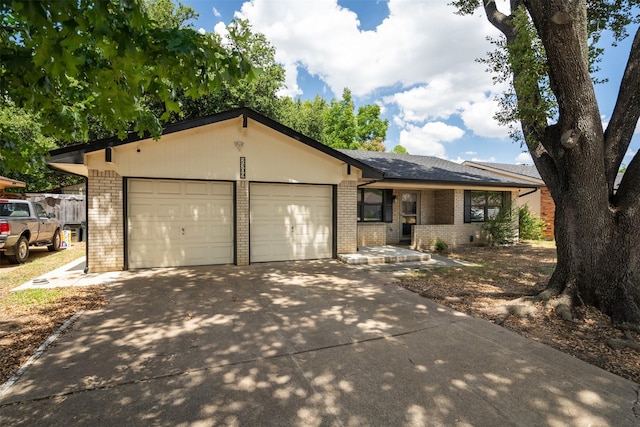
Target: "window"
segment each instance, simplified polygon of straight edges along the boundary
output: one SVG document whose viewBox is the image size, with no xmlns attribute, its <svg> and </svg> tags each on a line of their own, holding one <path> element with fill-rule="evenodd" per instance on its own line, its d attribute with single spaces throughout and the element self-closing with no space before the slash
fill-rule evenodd
<svg viewBox="0 0 640 427">
<path fill-rule="evenodd" d="M 465 190 L 464 196 L 465 204 L 465 222 L 484 222 L 489 219 L 493 218 L 503 209 L 508 209 L 510 205 L 511 192 L 487 191 L 475 191 Z"/>
<path fill-rule="evenodd" d="M 41 205 L 37 204 L 34 204 L 37 216 L 42 219 L 48 218 L 47 214 L 43 207 Z"/>
<path fill-rule="evenodd" d="M 392 218 L 392 190 L 372 189 L 358 189 L 358 222 L 391 222 Z"/>
</svg>

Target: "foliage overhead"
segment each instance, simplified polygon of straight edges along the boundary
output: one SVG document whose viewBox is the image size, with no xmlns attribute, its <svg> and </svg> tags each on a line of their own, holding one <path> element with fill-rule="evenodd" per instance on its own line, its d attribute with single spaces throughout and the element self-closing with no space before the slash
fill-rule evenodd
<svg viewBox="0 0 640 427">
<path fill-rule="evenodd" d="M 25 173 L 32 173 L 44 164 L 45 158 L 49 150 L 55 148 L 55 142 L 52 138 L 43 136 L 39 123 L 36 117 L 6 101 L 0 103 L 0 176 L 10 176 L 13 171 L 21 171 Z M 28 141 L 30 144 L 17 144 L 16 141 Z"/>
<path fill-rule="evenodd" d="M 325 115 L 325 122 L 326 144 L 333 148 L 346 149 L 357 149 L 359 145 L 356 139 L 356 120 L 354 112 L 355 107 L 351 96 L 351 92 L 347 87 L 343 91 L 342 99 L 337 100 L 333 98 Z"/>
<path fill-rule="evenodd" d="M 227 27 L 228 34 L 233 35 L 233 46 L 242 56 L 261 71 L 258 75 L 250 75 L 234 80 L 224 81 L 214 90 L 209 91 L 203 96 L 197 99 L 181 96 L 181 112 L 171 120 L 178 120 L 203 116 L 241 107 L 248 107 L 271 118 L 277 119 L 280 111 L 280 100 L 277 93 L 283 88 L 285 79 L 285 71 L 282 65 L 275 61 L 275 48 L 262 33 L 254 33 L 248 20 L 234 19 Z M 221 45 L 227 45 L 229 41 L 217 33 L 214 38 Z"/>
<path fill-rule="evenodd" d="M 409 154 L 408 150 L 403 146 L 399 144 L 394 147 L 394 148 L 390 150 L 390 152 L 398 154 Z"/>
<path fill-rule="evenodd" d="M 383 142 L 385 138 L 388 127 L 388 119 L 380 120 L 381 109 L 379 105 L 373 104 L 368 104 L 358 108 L 356 119 L 356 138 L 359 144 L 363 145 L 367 143 L 372 143 L 375 141 Z"/>
<path fill-rule="evenodd" d="M 144 0 L 142 7 L 154 26 L 167 29 L 189 28 L 193 28 L 193 24 L 188 21 L 198 18 L 198 15 L 193 8 L 184 5 L 180 2 L 176 4 L 171 0 Z"/>
<path fill-rule="evenodd" d="M 44 134 L 63 140 L 86 140 L 88 136 L 88 117 L 93 117 L 123 137 L 131 127 L 140 134 L 147 132 L 156 137 L 161 133 L 161 120 L 141 101 L 148 95 L 163 102 L 167 113 L 180 110 L 175 96 L 179 89 L 192 99 L 217 90 L 227 81 L 235 81 L 253 72 L 250 62 L 232 45 L 224 46 L 211 34 L 200 34 L 191 28 L 178 28 L 159 25 L 147 14 L 141 1 L 91 0 L 41 2 L 15 0 L 0 3 L 0 85 L 4 96 L 25 110 L 38 113 Z M 232 43 L 241 42 L 241 37 L 231 31 L 229 39 Z"/>
<path fill-rule="evenodd" d="M 366 105 L 359 107 L 356 115 L 350 89 L 345 88 L 341 100 L 332 99 L 329 103 L 317 95 L 312 101 L 308 100 L 303 102 L 299 99 L 295 101 L 290 98 L 282 98 L 280 102 L 280 108 L 277 120 L 297 131 L 333 148 L 342 149 L 354 149 L 372 151 L 386 151 L 384 144 L 388 127 L 388 120 L 380 118 L 381 111 L 379 105 Z"/>
<path fill-rule="evenodd" d="M 289 97 L 285 97 L 281 99 L 280 108 L 278 119 L 281 123 L 315 140 L 326 144 L 326 137 L 324 131 L 324 121 L 325 113 L 329 107 L 328 103 L 317 94 L 313 100 L 309 100 L 303 101 L 299 99 L 295 100 Z"/>
</svg>

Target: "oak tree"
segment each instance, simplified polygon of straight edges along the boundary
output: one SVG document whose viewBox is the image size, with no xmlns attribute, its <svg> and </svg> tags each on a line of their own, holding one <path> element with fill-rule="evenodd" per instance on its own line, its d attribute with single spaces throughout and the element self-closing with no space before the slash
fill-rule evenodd
<svg viewBox="0 0 640 427">
<path fill-rule="evenodd" d="M 489 21 L 503 34 L 504 56 L 497 54 L 491 58 L 494 70 L 508 70 L 514 89 L 502 102 L 508 107 L 502 117 L 518 120 L 524 141 L 555 202 L 555 232 L 557 248 L 557 264 L 546 289 L 539 297 L 555 301 L 559 312 L 569 318 L 569 308 L 578 303 L 593 305 L 609 315 L 615 323 L 640 324 L 640 172 L 640 154 L 635 153 L 616 191 L 613 184 L 631 142 L 640 114 L 640 30 L 636 29 L 619 89 L 616 103 L 607 125 L 603 127 L 602 116 L 594 90 L 596 62 L 600 50 L 591 43 L 599 40 L 603 30 L 611 30 L 617 40 L 625 36 L 630 23 L 638 23 L 638 2 L 629 0 L 510 0 L 510 11 L 503 10 L 492 0 L 461 0 L 453 2 L 460 13 L 470 14 L 480 7 Z"/>
<path fill-rule="evenodd" d="M 220 88 L 224 83 L 237 80 L 255 70 L 233 45 L 233 33 L 229 45 L 223 45 L 213 34 L 201 34 L 191 28 L 179 28 L 154 24 L 140 0 L 19 1 L 0 1 L 0 96 L 12 102 L 16 107 L 37 115 L 42 125 L 42 133 L 62 141 L 87 140 L 89 117 L 93 118 L 122 137 L 130 130 L 158 136 L 162 128 L 161 119 L 142 101 L 149 95 L 164 102 L 166 115 L 179 110 L 176 94 L 179 90 L 192 99 Z M 13 144 L 23 149 L 30 141 L 3 141 L 2 145 Z"/>
</svg>

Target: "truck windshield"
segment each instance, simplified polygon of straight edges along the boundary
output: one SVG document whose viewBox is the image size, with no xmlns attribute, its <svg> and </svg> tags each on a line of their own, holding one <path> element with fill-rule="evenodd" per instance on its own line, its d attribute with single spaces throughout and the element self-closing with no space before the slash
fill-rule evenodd
<svg viewBox="0 0 640 427">
<path fill-rule="evenodd" d="M 25 203 L 20 203 L 2 202 L 0 205 L 0 216 L 9 217 L 29 217 L 29 212 L 28 207 Z"/>
</svg>

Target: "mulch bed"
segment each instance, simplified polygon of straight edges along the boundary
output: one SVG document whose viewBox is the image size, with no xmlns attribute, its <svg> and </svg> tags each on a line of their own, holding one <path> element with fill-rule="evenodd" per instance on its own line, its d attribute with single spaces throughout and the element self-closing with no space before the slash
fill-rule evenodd
<svg viewBox="0 0 640 427">
<path fill-rule="evenodd" d="M 553 309 L 537 302 L 523 317 L 504 314 L 504 306 L 517 298 L 538 293 L 544 288 L 555 266 L 555 248 L 543 247 L 502 247 L 498 248 L 463 248 L 447 255 L 480 265 L 476 267 L 452 268 L 429 270 L 403 278 L 401 286 L 437 302 L 467 314 L 499 324 L 528 338 L 550 346 L 627 379 L 640 383 L 640 350 L 612 344 L 624 341 L 637 346 L 640 342 L 640 334 L 628 331 L 624 332 L 614 327 L 609 317 L 593 307 L 578 307 L 574 312 L 574 322 L 561 320 Z"/>
</svg>

